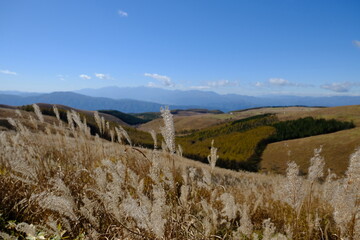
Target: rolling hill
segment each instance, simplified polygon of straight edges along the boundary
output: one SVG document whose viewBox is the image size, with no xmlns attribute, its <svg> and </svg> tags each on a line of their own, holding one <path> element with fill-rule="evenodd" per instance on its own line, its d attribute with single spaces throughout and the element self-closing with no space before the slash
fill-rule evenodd
<svg viewBox="0 0 360 240">
<path fill-rule="evenodd" d="M 322 154 L 325 159 L 325 169 L 329 168 L 333 172 L 338 175 L 342 175 L 345 173 L 348 163 L 350 155 L 354 152 L 354 150 L 360 147 L 360 105 L 355 106 L 346 106 L 318 109 L 314 111 L 304 112 L 298 112 L 293 114 L 279 115 L 279 120 L 298 119 L 296 118 L 311 116 L 316 118 L 335 119 L 342 121 L 352 121 L 356 126 L 355 128 L 338 132 L 304 138 L 285 141 L 269 144 L 265 150 L 262 157 L 261 166 L 262 171 L 279 173 L 284 174 L 288 161 L 294 161 L 300 166 L 300 170 L 305 174 L 309 165 L 308 161 L 313 155 L 314 149 L 322 146 Z M 290 150 L 290 155 L 288 154 Z"/>
<path fill-rule="evenodd" d="M 323 154 L 326 158 L 326 166 L 339 175 L 343 174 L 347 166 L 348 158 L 360 142 L 359 130 L 360 118 L 360 106 L 344 106 L 329 108 L 314 108 L 296 107 L 258 108 L 232 112 L 228 114 L 221 113 L 217 114 L 202 111 L 189 110 L 174 111 L 174 121 L 178 136 L 177 143 L 181 145 L 184 151 L 183 155 L 205 161 L 212 138 L 215 139 L 215 146 L 219 148 L 220 165 L 230 167 L 229 160 L 243 161 L 249 158 L 257 148 L 259 141 L 268 138 L 274 131 L 273 126 L 260 125 L 246 131 L 230 131 L 225 134 L 218 132 L 207 134 L 215 129 L 225 129 L 235 122 L 263 114 L 274 114 L 279 121 L 286 121 L 308 117 L 330 119 L 336 119 L 340 121 L 351 121 L 356 124 L 356 128 L 322 135 L 270 143 L 263 152 L 260 169 L 266 172 L 284 173 L 289 160 L 295 159 L 300 166 L 301 171 L 305 173 L 308 166 L 308 160 L 312 156 L 314 148 L 323 145 Z M 148 131 L 152 130 L 158 131 L 163 119 L 157 119 L 141 125 L 136 129 L 129 126 L 123 121 L 115 116 L 100 113 L 106 120 L 123 126 L 133 138 L 135 144 L 152 148 L 152 140 Z M 81 110 L 59 105 L 58 108 L 64 110 L 75 110 L 87 116 L 88 123 L 94 125 L 93 111 Z M 8 116 L 14 116 L 14 107 L 2 105 L 0 117 L 4 119 Z M 38 104 L 46 115 L 45 109 L 51 110 L 52 104 Z M 230 140 L 233 144 L 231 146 L 227 144 Z M 2 125 L 7 124 L 5 119 Z M 291 153 L 289 158 L 288 154 L 289 149 Z M 249 148 L 243 148 L 247 144 Z M 160 135 L 157 140 L 161 140 Z M 208 136 L 203 138 L 204 134 Z"/>
</svg>

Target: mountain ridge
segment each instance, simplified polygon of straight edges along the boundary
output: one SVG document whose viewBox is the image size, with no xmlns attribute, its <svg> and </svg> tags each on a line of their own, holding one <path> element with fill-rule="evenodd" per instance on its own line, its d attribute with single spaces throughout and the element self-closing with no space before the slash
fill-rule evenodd
<svg viewBox="0 0 360 240">
<path fill-rule="evenodd" d="M 100 97 L 92 97 L 72 92 L 52 92 L 54 93 L 40 94 L 42 95 L 24 97 L 16 95 L 0 94 L 0 104 L 16 106 L 25 105 L 37 103 L 60 104 L 80 109 L 89 110 L 109 109 L 116 110 L 128 113 L 150 112 L 158 112 L 162 104 L 155 103 L 136 100 L 126 99 L 116 100 L 108 98 Z M 184 106 L 170 106 L 173 108 L 184 108 Z"/>
<path fill-rule="evenodd" d="M 263 96 L 250 96 L 234 94 L 230 94 L 222 95 L 211 91 L 189 90 L 170 90 L 158 88 L 142 87 L 119 87 L 113 86 L 96 89 L 83 89 L 70 92 L 34 93 L 28 93 L 16 91 L 0 91 L 0 104 L 19 105 L 44 102 L 44 103 L 61 104 L 77 108 L 89 110 L 97 110 L 101 109 L 116 110 L 128 113 L 151 112 L 158 112 L 161 106 L 168 105 L 172 109 L 179 109 L 200 108 L 212 110 L 220 110 L 226 112 L 268 106 L 322 106 L 329 107 L 360 104 L 360 96 L 331 96 L 309 97 L 283 95 Z"/>
</svg>

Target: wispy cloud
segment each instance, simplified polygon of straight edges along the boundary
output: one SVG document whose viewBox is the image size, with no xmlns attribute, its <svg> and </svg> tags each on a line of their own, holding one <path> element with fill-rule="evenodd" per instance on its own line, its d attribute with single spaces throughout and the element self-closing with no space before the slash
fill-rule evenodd
<svg viewBox="0 0 360 240">
<path fill-rule="evenodd" d="M 65 81 L 68 76 L 60 74 L 59 73 L 56 77 L 59 79 L 57 80 L 64 81 Z"/>
<path fill-rule="evenodd" d="M 221 79 L 223 80 L 214 81 L 210 81 L 205 83 L 204 85 L 192 86 L 188 87 L 191 89 L 203 90 L 213 88 L 227 87 L 231 87 L 238 86 L 238 82 L 234 81 L 232 81 Z"/>
<path fill-rule="evenodd" d="M 358 40 L 354 40 L 353 43 L 354 45 L 360 48 L 360 41 Z"/>
<path fill-rule="evenodd" d="M 353 87 L 360 86 L 360 83 L 346 82 L 341 82 L 337 83 L 334 83 L 321 85 L 320 87 L 324 89 L 329 90 L 336 92 L 349 92 Z"/>
<path fill-rule="evenodd" d="M 128 13 L 122 10 L 118 10 L 118 14 L 122 17 L 128 17 Z"/>
<path fill-rule="evenodd" d="M 90 76 L 85 74 L 82 74 L 78 76 L 80 77 L 80 78 L 88 80 L 92 78 Z"/>
<path fill-rule="evenodd" d="M 152 78 L 157 80 L 163 85 L 168 87 L 172 87 L 175 86 L 173 82 L 172 82 L 170 77 L 164 75 L 160 75 L 155 73 L 144 73 L 144 76 Z"/>
<path fill-rule="evenodd" d="M 300 83 L 290 82 L 289 80 L 281 78 L 271 78 L 264 82 L 256 82 L 254 85 L 257 87 L 271 87 L 275 86 L 276 87 L 313 87 L 313 85 Z"/>
<path fill-rule="evenodd" d="M 157 87 L 157 85 L 153 82 L 148 82 L 147 87 Z"/>
<path fill-rule="evenodd" d="M 237 86 L 238 84 L 239 83 L 227 80 L 217 80 L 219 81 L 215 81 L 207 82 L 207 86 L 212 87 L 226 87 Z"/>
<path fill-rule="evenodd" d="M 101 73 L 95 73 L 95 77 L 96 77 L 103 80 L 110 79 L 111 79 L 110 75 Z"/>
<path fill-rule="evenodd" d="M 289 82 L 288 80 L 280 78 L 271 78 L 268 80 L 269 84 L 279 86 L 291 86 L 295 84 Z"/>
<path fill-rule="evenodd" d="M 18 73 L 7 70 L 0 70 L 0 73 L 4 74 L 13 75 L 18 75 L 16 74 Z"/>
</svg>

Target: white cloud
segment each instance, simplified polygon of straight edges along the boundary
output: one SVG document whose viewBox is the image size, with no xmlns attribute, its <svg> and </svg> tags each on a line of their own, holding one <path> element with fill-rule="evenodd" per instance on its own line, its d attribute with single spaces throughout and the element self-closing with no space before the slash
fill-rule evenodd
<svg viewBox="0 0 360 240">
<path fill-rule="evenodd" d="M 170 77 L 164 75 L 160 75 L 155 73 L 151 74 L 152 73 L 144 73 L 144 76 L 152 78 L 157 80 L 162 83 L 162 85 L 169 87 L 174 87 L 174 82 L 173 84 Z"/>
<path fill-rule="evenodd" d="M 7 70 L 0 70 L 0 73 L 11 75 L 18 75 L 16 74 L 18 73 L 14 72 Z"/>
<path fill-rule="evenodd" d="M 336 92 L 349 92 L 351 88 L 352 88 L 356 86 L 360 86 L 360 84 L 358 83 L 346 82 L 342 82 L 340 83 L 334 83 L 321 85 L 320 87 L 324 89 L 330 90 Z"/>
<path fill-rule="evenodd" d="M 128 13 L 122 10 L 118 10 L 118 14 L 122 17 L 128 17 Z"/>
<path fill-rule="evenodd" d="M 291 82 L 288 80 L 281 78 L 271 78 L 264 82 L 256 82 L 254 85 L 257 87 L 269 87 L 273 86 L 282 87 L 314 87 L 313 85 L 309 84 L 297 83 Z"/>
<path fill-rule="evenodd" d="M 288 80 L 280 78 L 271 78 L 267 81 L 272 85 L 281 86 L 285 86 L 294 85 L 288 81 Z"/>
<path fill-rule="evenodd" d="M 353 43 L 355 46 L 360 47 L 360 41 L 356 40 L 354 40 Z"/>
<path fill-rule="evenodd" d="M 203 85 L 195 86 L 191 86 L 188 88 L 192 89 L 203 90 L 213 88 L 225 87 L 238 86 L 238 82 L 234 82 L 227 80 L 226 80 L 222 79 L 224 80 L 212 81 L 207 82 Z"/>
<path fill-rule="evenodd" d="M 68 76 L 60 74 L 59 73 L 56 77 L 59 79 L 57 80 L 64 81 L 65 81 Z"/>
<path fill-rule="evenodd" d="M 110 76 L 108 74 L 96 73 L 95 72 L 95 76 L 100 79 L 104 79 L 102 80 L 106 79 L 110 79 Z"/>
<path fill-rule="evenodd" d="M 157 87 L 157 85 L 153 82 L 148 82 L 147 87 Z"/>
<path fill-rule="evenodd" d="M 92 78 L 90 76 L 85 74 L 82 74 L 78 76 L 80 77 L 80 78 L 88 80 Z"/>
<path fill-rule="evenodd" d="M 207 86 L 212 87 L 223 87 L 236 86 L 239 84 L 236 82 L 232 82 L 228 80 L 218 80 L 220 81 L 215 81 L 209 82 L 208 81 Z"/>
</svg>

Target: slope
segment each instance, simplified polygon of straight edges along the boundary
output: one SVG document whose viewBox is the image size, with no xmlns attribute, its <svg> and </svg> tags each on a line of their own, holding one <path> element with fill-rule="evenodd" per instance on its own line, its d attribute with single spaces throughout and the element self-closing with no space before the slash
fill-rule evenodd
<svg viewBox="0 0 360 240">
<path fill-rule="evenodd" d="M 318 148 L 322 145 L 322 154 L 325 158 L 326 164 L 325 168 L 329 168 L 338 175 L 343 175 L 348 165 L 349 156 L 360 146 L 360 105 L 356 105 L 354 106 L 345 106 L 319 109 L 315 111 L 284 115 L 278 115 L 279 119 L 283 120 L 296 119 L 300 117 L 312 116 L 316 118 L 335 119 L 342 121 L 351 121 L 355 123 L 356 128 L 351 129 L 328 134 L 321 135 L 269 144 L 265 150 L 262 157 L 261 166 L 262 171 L 269 172 L 284 173 L 289 161 L 294 161 L 300 165 L 300 170 L 305 174 L 309 165 L 309 160 L 313 154 L 314 148 Z"/>
</svg>

